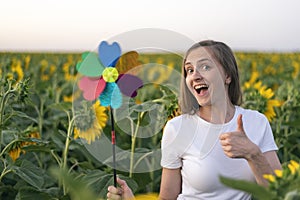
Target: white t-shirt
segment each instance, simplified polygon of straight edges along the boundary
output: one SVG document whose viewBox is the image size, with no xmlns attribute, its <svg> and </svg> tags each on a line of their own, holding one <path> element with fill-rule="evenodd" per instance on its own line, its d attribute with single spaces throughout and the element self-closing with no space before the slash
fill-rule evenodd
<svg viewBox="0 0 300 200">
<path fill-rule="evenodd" d="M 260 148 L 262 152 L 272 151 L 278 149 L 275 143 L 270 125 L 266 117 L 261 113 L 236 106 L 234 118 L 229 122 L 224 124 L 212 124 L 202 119 L 197 115 L 193 115 L 183 114 L 168 121 L 164 129 L 162 141 L 162 155 L 161 164 L 163 168 L 174 169 L 181 168 L 182 182 L 182 193 L 178 196 L 178 200 L 197 200 L 201 199 L 208 200 L 247 200 L 252 197 L 243 191 L 235 190 L 220 183 L 219 178 L 220 175 L 227 177 L 255 182 L 255 178 L 246 160 L 241 158 L 237 159 L 230 158 L 225 155 L 219 141 L 219 134 L 226 132 L 235 131 L 237 128 L 237 115 L 242 114 L 243 126 L 248 138 Z"/>
</svg>

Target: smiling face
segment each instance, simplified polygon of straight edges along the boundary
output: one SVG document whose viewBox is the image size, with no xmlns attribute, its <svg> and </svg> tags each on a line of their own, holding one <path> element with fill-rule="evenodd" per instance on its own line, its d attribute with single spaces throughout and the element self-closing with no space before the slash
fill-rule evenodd
<svg viewBox="0 0 300 200">
<path fill-rule="evenodd" d="M 223 68 L 212 55 L 209 50 L 204 47 L 198 47 L 191 51 L 187 56 L 184 64 L 184 68 L 186 76 L 185 78 L 186 84 L 189 90 L 194 96 L 201 107 L 208 106 L 223 102 L 227 100 L 228 92 L 228 88 L 225 83 L 230 83 L 230 77 L 227 76 Z"/>
</svg>

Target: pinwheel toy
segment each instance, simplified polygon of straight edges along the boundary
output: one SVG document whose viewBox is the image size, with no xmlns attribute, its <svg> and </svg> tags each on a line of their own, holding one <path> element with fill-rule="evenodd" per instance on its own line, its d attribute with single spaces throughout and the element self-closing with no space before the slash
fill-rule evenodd
<svg viewBox="0 0 300 200">
<path fill-rule="evenodd" d="M 99 99 L 102 106 L 110 107 L 111 123 L 111 139 L 113 150 L 113 160 L 114 180 L 114 184 L 116 187 L 116 172 L 115 149 L 116 140 L 114 126 L 113 109 L 119 108 L 122 104 L 122 94 L 131 97 L 135 97 L 137 94 L 137 90 L 143 86 L 142 80 L 136 76 L 131 74 L 125 74 L 131 69 L 138 65 L 137 59 L 138 55 L 136 51 L 131 51 L 121 56 L 121 49 L 118 43 L 115 42 L 110 45 L 106 41 L 102 41 L 98 48 L 98 55 L 93 52 L 86 52 L 82 54 L 82 61 L 77 63 L 76 70 L 83 75 L 78 84 L 79 88 L 82 90 L 84 99 L 91 101 Z"/>
</svg>

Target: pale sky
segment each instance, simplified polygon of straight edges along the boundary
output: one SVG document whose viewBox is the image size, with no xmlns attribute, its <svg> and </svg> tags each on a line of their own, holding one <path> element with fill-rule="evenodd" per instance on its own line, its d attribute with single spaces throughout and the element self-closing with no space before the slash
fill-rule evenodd
<svg viewBox="0 0 300 200">
<path fill-rule="evenodd" d="M 294 0 L 179 0 L 152 0 L 148 1 L 136 0 L 18 0 L 0 0 L 0 51 L 79 51 L 95 49 L 100 41 L 113 38 L 131 31 L 147 28 L 161 29 L 175 32 L 195 41 L 206 39 L 212 39 L 225 42 L 235 50 L 266 51 L 300 51 L 300 0 Z M 180 40 L 173 44 L 175 48 L 185 50 L 186 44 Z"/>
</svg>

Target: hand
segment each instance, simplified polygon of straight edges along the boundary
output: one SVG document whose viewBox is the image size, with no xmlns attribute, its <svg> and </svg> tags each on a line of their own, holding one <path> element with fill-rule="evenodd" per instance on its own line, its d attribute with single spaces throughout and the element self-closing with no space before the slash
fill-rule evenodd
<svg viewBox="0 0 300 200">
<path fill-rule="evenodd" d="M 128 186 L 125 180 L 123 180 L 118 177 L 117 178 L 117 182 L 120 187 L 117 188 L 113 186 L 109 186 L 107 196 L 109 200 L 133 200 L 135 199 L 133 194 L 131 190 Z"/>
<path fill-rule="evenodd" d="M 240 114 L 237 119 L 237 130 L 233 132 L 229 132 L 221 134 L 219 138 L 224 152 L 228 157 L 233 158 L 244 158 L 247 160 L 251 159 L 253 154 L 254 155 L 255 155 L 260 152 L 260 150 L 256 144 L 255 144 L 249 139 L 248 138 L 246 134 L 243 126 L 242 115 Z"/>
</svg>

